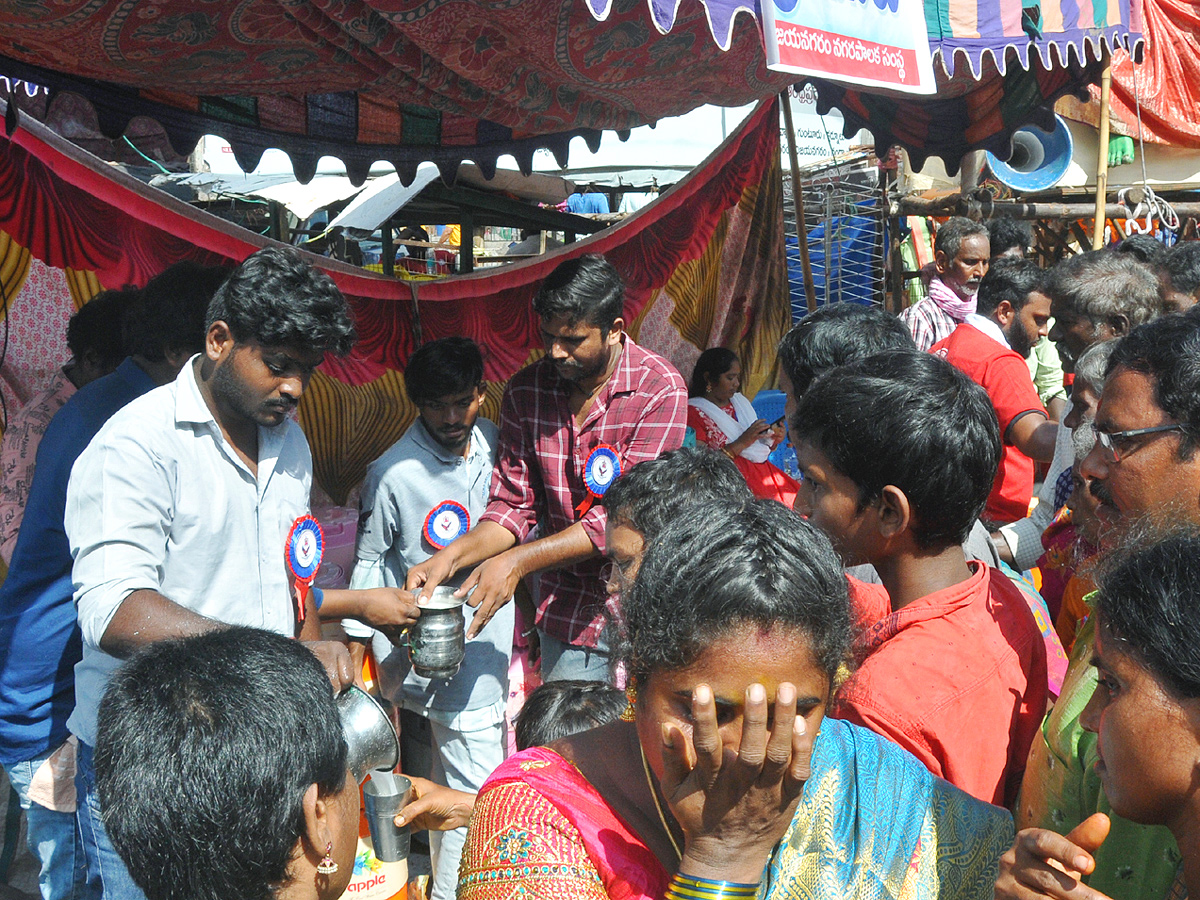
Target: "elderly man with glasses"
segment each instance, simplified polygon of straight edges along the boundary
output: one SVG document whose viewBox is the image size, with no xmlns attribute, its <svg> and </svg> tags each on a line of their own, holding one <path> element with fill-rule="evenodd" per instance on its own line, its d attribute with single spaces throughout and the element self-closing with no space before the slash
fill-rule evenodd
<svg viewBox="0 0 1200 900">
<path fill-rule="evenodd" d="M 1090 618 L 1079 629 L 1060 698 L 1042 726 L 1043 741 L 1034 741 L 1015 815 L 1018 828 L 1026 828 L 1005 860 L 995 896 L 1000 900 L 1050 895 L 1063 900 L 1103 895 L 1132 900 L 1161 900 L 1175 880 L 1179 854 L 1173 838 L 1165 829 L 1139 825 L 1115 815 L 1102 794 L 1096 769 L 1098 755 L 1096 735 L 1083 731 L 1078 718 L 1096 687 L 1094 618 Z M 1167 315 L 1132 329 L 1113 349 L 1095 418 L 1096 442 L 1079 469 L 1096 499 L 1102 549 L 1109 552 L 1148 539 L 1154 532 L 1187 523 L 1200 524 L 1200 314 Z M 1042 828 L 1065 834 L 1079 852 L 1054 852 Z M 1106 835 L 1090 816 L 1098 811 L 1108 815 L 1112 824 Z M 1086 888 L 1070 886 L 1089 869 Z M 1089 864 L 1080 869 L 1080 856 Z"/>
</svg>

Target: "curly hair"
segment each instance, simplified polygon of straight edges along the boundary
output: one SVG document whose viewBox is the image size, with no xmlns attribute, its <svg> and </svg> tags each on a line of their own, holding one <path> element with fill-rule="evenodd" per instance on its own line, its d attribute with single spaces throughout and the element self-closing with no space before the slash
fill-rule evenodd
<svg viewBox="0 0 1200 900">
<path fill-rule="evenodd" d="M 346 300 L 328 275 L 312 267 L 297 250 L 289 247 L 268 247 L 248 257 L 217 290 L 208 308 L 205 330 L 217 321 L 226 322 L 236 342 L 254 341 L 265 347 L 301 347 L 342 356 L 349 353 L 357 339 L 354 323 Z"/>
</svg>

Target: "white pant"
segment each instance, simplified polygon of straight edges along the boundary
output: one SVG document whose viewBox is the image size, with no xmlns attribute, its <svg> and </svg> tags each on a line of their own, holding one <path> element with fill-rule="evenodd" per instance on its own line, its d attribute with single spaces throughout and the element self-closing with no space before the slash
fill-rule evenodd
<svg viewBox="0 0 1200 900">
<path fill-rule="evenodd" d="M 484 781 L 505 758 L 506 735 L 503 721 L 472 731 L 458 731 L 429 719 L 434 749 L 431 780 L 457 790 L 477 793 Z M 467 831 L 465 826 L 448 832 L 429 832 L 433 873 L 430 900 L 453 900 L 456 894 L 459 865 Z"/>
</svg>

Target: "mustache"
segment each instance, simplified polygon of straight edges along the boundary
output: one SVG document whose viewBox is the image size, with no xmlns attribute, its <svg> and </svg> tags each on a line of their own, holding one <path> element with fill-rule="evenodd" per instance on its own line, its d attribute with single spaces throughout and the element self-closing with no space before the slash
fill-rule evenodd
<svg viewBox="0 0 1200 900">
<path fill-rule="evenodd" d="M 1114 505 L 1111 492 L 1105 483 L 1094 479 L 1090 483 L 1088 489 L 1093 496 L 1100 501 L 1111 506 Z"/>
<path fill-rule="evenodd" d="M 270 401 L 264 404 L 267 409 L 276 410 L 283 412 L 290 412 L 298 406 L 298 401 L 294 400 L 281 401 Z"/>
</svg>

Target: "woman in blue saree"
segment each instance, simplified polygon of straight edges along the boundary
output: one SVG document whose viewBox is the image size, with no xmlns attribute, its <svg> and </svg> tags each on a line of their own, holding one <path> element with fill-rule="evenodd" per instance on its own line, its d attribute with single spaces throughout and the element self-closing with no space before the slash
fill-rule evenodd
<svg viewBox="0 0 1200 900">
<path fill-rule="evenodd" d="M 837 673 L 848 651 L 851 627 L 846 581 L 828 541 L 794 513 L 774 501 L 692 505 L 648 547 L 632 589 L 622 597 L 619 655 L 636 686 L 625 721 L 516 755 L 496 770 L 479 795 L 460 869 L 459 900 L 526 898 L 612 900 L 790 900 L 800 898 L 932 898 L 983 900 L 991 897 L 998 858 L 1012 839 L 1011 816 L 935 778 L 912 756 L 869 731 L 824 717 Z"/>
</svg>

